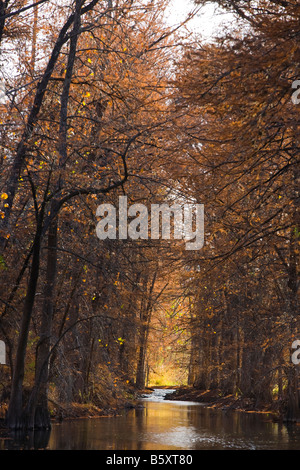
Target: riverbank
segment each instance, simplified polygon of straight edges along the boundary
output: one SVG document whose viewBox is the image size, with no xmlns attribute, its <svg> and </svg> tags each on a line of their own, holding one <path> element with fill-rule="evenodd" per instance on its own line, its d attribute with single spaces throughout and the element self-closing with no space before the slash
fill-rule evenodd
<svg viewBox="0 0 300 470">
<path fill-rule="evenodd" d="M 52 424 L 53 423 L 60 423 L 66 420 L 88 419 L 106 417 L 112 417 L 117 416 L 127 410 L 140 407 L 139 398 L 135 389 L 127 387 L 119 387 L 112 393 L 103 394 L 101 397 L 87 403 L 71 402 L 65 403 L 57 401 L 49 397 L 48 400 L 48 406 Z M 8 402 L 0 402 L 0 438 L 5 438 L 9 436 L 10 430 L 6 427 L 5 418 L 8 408 Z"/>
<path fill-rule="evenodd" d="M 60 404 L 55 406 L 55 410 L 51 409 L 51 423 L 52 427 L 57 423 L 61 424 L 66 421 L 75 422 L 75 423 L 80 420 L 89 420 L 110 417 L 115 417 L 119 416 L 127 410 L 140 407 L 141 405 L 136 401 L 125 401 L 127 402 L 121 403 L 117 406 L 101 408 L 93 404 L 88 404 L 72 403 L 64 406 Z M 4 418 L 0 418 L 0 441 L 8 440 L 13 441 L 14 439 L 14 433 L 6 426 Z M 23 431 L 27 435 L 28 431 Z M 18 432 L 20 436 L 22 433 Z"/>
<path fill-rule="evenodd" d="M 282 407 L 276 402 L 272 405 L 265 403 L 259 403 L 255 400 L 247 397 L 237 396 L 231 394 L 224 396 L 217 390 L 199 390 L 192 387 L 183 386 L 178 388 L 172 394 L 168 394 L 167 399 L 177 401 L 190 401 L 202 403 L 210 408 L 221 409 L 225 411 L 229 411 L 231 410 L 250 413 L 262 413 L 272 415 L 273 420 L 278 420 L 283 419 Z"/>
<path fill-rule="evenodd" d="M 172 393 L 167 395 L 167 400 L 182 401 L 189 401 L 203 403 L 206 407 L 211 408 L 220 409 L 224 411 L 237 411 L 249 413 L 262 413 L 270 415 L 274 421 L 282 420 L 282 412 L 276 404 L 272 407 L 268 404 L 258 403 L 249 398 L 237 397 L 233 395 L 222 396 L 218 390 L 199 390 L 192 387 L 184 386 L 152 386 L 139 391 L 133 388 L 124 392 L 124 389 L 113 397 L 112 395 L 103 397 L 100 403 L 91 402 L 89 403 L 58 403 L 49 397 L 49 408 L 52 422 L 62 422 L 66 420 L 88 419 L 104 417 L 111 417 L 119 415 L 127 410 L 141 407 L 140 398 L 149 395 L 156 389 L 171 389 L 176 390 Z M 6 434 L 8 431 L 5 426 L 5 413 L 8 405 L 2 403 L 0 407 L 0 437 Z"/>
</svg>

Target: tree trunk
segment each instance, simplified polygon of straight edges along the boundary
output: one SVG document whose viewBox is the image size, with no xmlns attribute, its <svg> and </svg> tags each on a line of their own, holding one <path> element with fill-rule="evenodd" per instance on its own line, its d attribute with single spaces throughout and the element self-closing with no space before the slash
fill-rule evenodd
<svg viewBox="0 0 300 470">
<path fill-rule="evenodd" d="M 137 368 L 136 379 L 136 388 L 139 389 L 143 389 L 145 385 L 145 364 L 146 350 L 146 346 L 145 344 L 141 344 L 139 348 L 139 352 Z"/>
<path fill-rule="evenodd" d="M 49 228 L 48 239 L 48 245 L 46 279 L 44 293 L 44 298 L 42 314 L 40 340 L 37 349 L 36 362 L 35 383 L 27 406 L 26 413 L 28 417 L 28 427 L 32 429 L 35 428 L 42 428 L 46 429 L 50 428 L 50 417 L 48 409 L 48 387 L 49 365 L 54 304 L 54 298 L 57 264 L 57 239 L 58 217 L 55 217 L 52 222 Z"/>
<path fill-rule="evenodd" d="M 288 286 L 289 292 L 290 336 L 296 338 L 298 334 L 298 320 L 297 316 L 298 312 L 298 291 L 299 287 L 298 274 L 298 261 L 300 214 L 299 210 L 300 200 L 300 172 L 299 165 L 295 165 L 293 175 L 293 210 L 294 208 L 289 248 Z M 299 373 L 296 365 L 291 365 L 288 377 L 288 396 L 287 419 L 298 421 L 300 420 L 300 401 L 299 378 Z"/>
<path fill-rule="evenodd" d="M 141 324 L 139 344 L 139 352 L 137 365 L 136 382 L 136 387 L 140 389 L 144 388 L 145 384 L 145 361 L 146 355 L 150 321 L 151 319 L 153 303 L 153 299 L 152 297 L 157 275 L 157 267 L 150 284 L 149 290 L 148 288 L 148 275 L 144 278 L 143 285 L 143 290 L 144 294 L 141 303 L 141 312 L 140 316 Z"/>
<path fill-rule="evenodd" d="M 39 274 L 40 261 L 41 229 L 41 224 L 38 224 L 37 230 L 34 243 L 30 277 L 25 301 L 18 343 L 12 382 L 11 395 L 6 420 L 7 426 L 12 429 L 20 429 L 28 427 L 23 411 L 23 384 L 25 368 L 25 358 L 30 324 L 34 302 Z"/>
<path fill-rule="evenodd" d="M 145 361 L 147 345 L 147 336 L 148 324 L 149 318 L 147 318 L 151 313 L 145 305 L 146 302 L 145 299 L 142 299 L 141 310 L 141 322 L 142 322 L 140 330 L 139 339 L 139 349 L 137 365 L 136 380 L 136 387 L 139 389 L 143 389 L 145 385 Z"/>
</svg>

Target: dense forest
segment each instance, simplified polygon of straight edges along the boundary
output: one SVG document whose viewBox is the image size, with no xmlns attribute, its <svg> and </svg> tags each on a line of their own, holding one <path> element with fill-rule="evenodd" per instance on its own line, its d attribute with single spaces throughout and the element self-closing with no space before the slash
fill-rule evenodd
<svg viewBox="0 0 300 470">
<path fill-rule="evenodd" d="M 0 78 L 5 87 L 0 106 L 0 339 L 5 346 L 5 364 L 0 364 L 0 411 L 9 429 L 49 428 L 52 415 L 73 406 L 106 409 L 124 405 L 148 384 L 184 384 L 200 390 L 215 390 L 220 395 L 253 399 L 258 407 L 267 403 L 288 420 L 300 419 L 299 366 L 291 360 L 294 342 L 299 339 L 299 107 L 297 98 L 300 76 L 300 6 L 298 0 L 214 0 L 216 10 L 232 15 L 232 21 L 210 40 L 201 37 L 202 24 L 197 12 L 206 6 L 206 0 L 194 1 L 194 11 L 174 27 L 166 19 L 170 0 L 0 0 Z M 135 237 L 108 236 L 102 240 L 97 237 L 98 207 L 105 204 L 118 208 L 121 196 L 141 214 L 143 207 L 204 205 L 204 247 L 190 251 L 181 237 L 152 237 L 143 231 L 141 218 L 135 218 Z M 191 18 L 198 23 L 197 33 L 188 29 Z"/>
</svg>

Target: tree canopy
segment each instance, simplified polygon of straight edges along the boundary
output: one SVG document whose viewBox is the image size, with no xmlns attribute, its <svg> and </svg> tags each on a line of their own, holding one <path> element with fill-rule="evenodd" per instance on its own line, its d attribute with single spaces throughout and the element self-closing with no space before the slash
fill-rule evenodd
<svg viewBox="0 0 300 470">
<path fill-rule="evenodd" d="M 100 408 L 124 400 L 154 380 L 176 380 L 200 389 L 249 398 L 259 405 L 269 404 L 289 420 L 299 418 L 298 368 L 291 360 L 291 348 L 299 333 L 299 126 L 297 98 L 300 5 L 295 1 L 217 1 L 211 2 L 234 17 L 234 22 L 209 41 L 185 28 L 189 18 L 183 18 L 181 26 L 171 27 L 165 18 L 169 0 L 116 0 L 12 2 L 0 0 L 0 40 L 1 64 L 0 79 L 5 81 L 6 101 L 0 105 L 0 250 L 0 339 L 5 342 L 7 366 L 0 369 L 7 425 L 11 428 L 50 428 L 51 407 L 72 403 L 91 403 Z M 187 250 L 184 241 L 139 236 L 134 240 L 120 238 L 99 240 L 96 234 L 98 205 L 107 204 L 118 207 L 120 196 L 127 196 L 128 204 L 153 205 L 205 205 L 205 244 L 201 250 Z M 195 11 L 207 2 L 195 1 Z"/>
</svg>

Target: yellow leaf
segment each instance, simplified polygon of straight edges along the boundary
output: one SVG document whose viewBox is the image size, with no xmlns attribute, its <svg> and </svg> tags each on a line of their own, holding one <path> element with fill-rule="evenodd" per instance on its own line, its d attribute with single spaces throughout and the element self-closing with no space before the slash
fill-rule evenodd
<svg viewBox="0 0 300 470">
<path fill-rule="evenodd" d="M 1 199 L 5 199 L 4 200 L 8 198 L 8 197 L 7 193 L 2 193 L 1 195 Z"/>
</svg>

